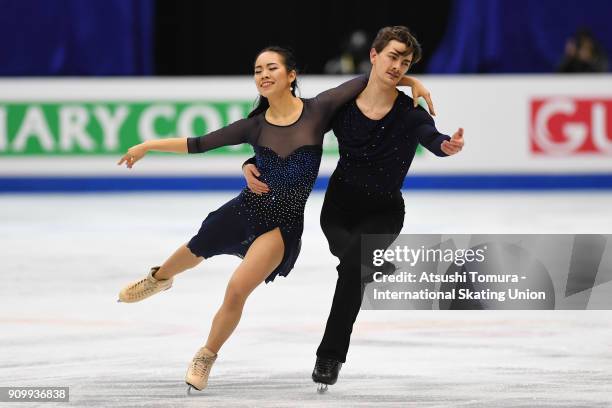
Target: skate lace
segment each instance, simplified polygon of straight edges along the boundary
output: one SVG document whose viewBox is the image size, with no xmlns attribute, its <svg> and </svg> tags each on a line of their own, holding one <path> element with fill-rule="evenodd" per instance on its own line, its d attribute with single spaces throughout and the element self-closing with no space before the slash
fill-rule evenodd
<svg viewBox="0 0 612 408">
<path fill-rule="evenodd" d="M 206 376 L 209 374 L 211 366 L 215 359 L 215 357 L 213 356 L 200 355 L 193 358 L 192 364 L 192 371 L 199 376 Z"/>
<path fill-rule="evenodd" d="M 335 368 L 339 363 L 338 361 L 330 359 L 317 359 L 316 364 L 316 369 L 319 371 L 330 371 L 330 370 Z"/>
<path fill-rule="evenodd" d="M 154 290 L 154 286 L 150 284 L 148 285 L 147 285 L 149 282 L 147 278 L 145 278 L 141 280 L 132 285 L 130 289 L 132 297 L 141 297 L 141 296 L 150 294 Z"/>
</svg>

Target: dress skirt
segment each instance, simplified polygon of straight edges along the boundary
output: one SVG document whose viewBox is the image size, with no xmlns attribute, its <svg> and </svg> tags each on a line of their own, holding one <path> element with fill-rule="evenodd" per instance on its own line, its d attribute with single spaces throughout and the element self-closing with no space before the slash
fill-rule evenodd
<svg viewBox="0 0 612 408">
<path fill-rule="evenodd" d="M 241 194 L 209 214 L 203 222 L 197 234 L 191 238 L 187 246 L 193 254 L 206 258 L 223 254 L 235 255 L 241 258 L 245 256 L 251 244 L 261 235 L 279 227 L 284 243 L 284 254 L 280 265 L 265 279 L 266 283 L 273 281 L 277 275 L 287 276 L 295 264 L 301 248 L 301 236 L 303 229 L 303 222 L 290 225 L 282 225 L 262 219 L 255 214 L 252 208 L 252 199 L 257 199 L 254 194 L 245 189 Z"/>
</svg>

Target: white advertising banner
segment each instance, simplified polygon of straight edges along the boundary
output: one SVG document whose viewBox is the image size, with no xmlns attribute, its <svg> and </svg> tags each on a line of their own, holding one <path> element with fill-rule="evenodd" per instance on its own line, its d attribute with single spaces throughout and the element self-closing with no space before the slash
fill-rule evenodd
<svg viewBox="0 0 612 408">
<path fill-rule="evenodd" d="M 117 160 L 129 146 L 151 138 L 195 135 L 214 130 L 247 115 L 257 95 L 254 84 L 249 77 L 209 77 L 205 79 L 0 79 L 0 176 L 80 176 L 175 175 L 198 176 L 239 175 L 241 164 L 253 151 L 247 146 L 185 157 L 165 154 L 151 155 L 129 171 L 116 165 Z M 454 157 L 440 159 L 424 150 L 418 153 L 410 173 L 439 175 L 476 174 L 612 174 L 612 75 L 554 75 L 520 76 L 492 75 L 488 76 L 424 76 L 420 78 L 430 90 L 438 113 L 435 122 L 440 131 L 450 135 L 459 127 L 465 128 L 465 149 Z M 301 95 L 308 98 L 349 78 L 304 76 L 300 78 Z M 326 151 L 321 169 L 321 175 L 331 174 L 337 159 L 335 139 L 331 134 L 326 136 Z"/>
</svg>

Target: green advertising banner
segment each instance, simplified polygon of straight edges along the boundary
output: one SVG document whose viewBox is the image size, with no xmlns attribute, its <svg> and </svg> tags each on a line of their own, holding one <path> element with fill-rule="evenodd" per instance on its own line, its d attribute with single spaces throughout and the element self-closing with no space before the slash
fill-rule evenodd
<svg viewBox="0 0 612 408">
<path fill-rule="evenodd" d="M 160 102 L 156 103 L 134 102 L 112 102 L 80 103 L 71 102 L 67 103 L 0 103 L 0 155 L 86 155 L 117 154 L 142 141 L 158 138 L 201 135 L 217 129 L 246 116 L 251 106 L 251 102 L 212 103 Z M 222 154 L 252 151 L 248 146 L 236 146 L 217 149 L 215 153 Z"/>
<path fill-rule="evenodd" d="M 60 103 L 22 103 L 0 102 L 0 156 L 62 156 L 115 155 L 126 151 L 129 147 L 147 140 L 169 137 L 190 137 L 206 134 L 247 116 L 252 107 L 251 101 L 205 102 L 71 102 Z M 238 155 L 252 154 L 252 148 L 248 145 L 238 145 L 225 147 L 213 150 L 208 154 L 225 155 Z M 335 137 L 327 135 L 324 145 L 326 154 L 336 154 L 338 149 Z"/>
</svg>

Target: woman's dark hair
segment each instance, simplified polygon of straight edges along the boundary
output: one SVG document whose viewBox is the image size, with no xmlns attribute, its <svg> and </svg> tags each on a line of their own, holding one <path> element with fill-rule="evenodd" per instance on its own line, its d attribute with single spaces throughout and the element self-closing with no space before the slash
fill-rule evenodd
<svg viewBox="0 0 612 408">
<path fill-rule="evenodd" d="M 294 71 L 298 72 L 296 60 L 293 53 L 290 49 L 278 46 L 268 46 L 260 51 L 256 56 L 255 61 L 263 52 L 274 52 L 278 54 L 282 57 L 285 68 L 288 73 Z M 248 118 L 249 118 L 265 111 L 269 106 L 269 102 L 266 97 L 260 95 L 257 100 L 255 108 L 249 113 Z M 291 83 L 291 92 L 293 96 L 296 96 L 296 92 L 298 87 L 297 78 Z"/>
</svg>

